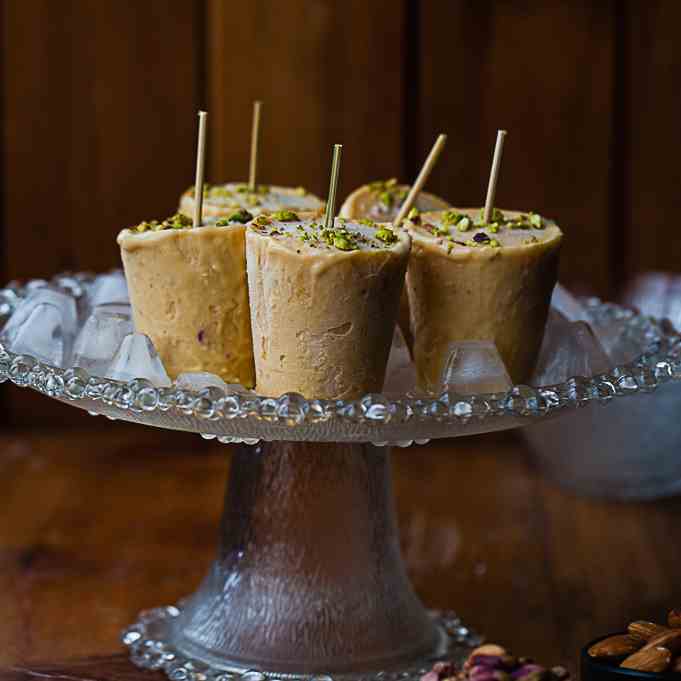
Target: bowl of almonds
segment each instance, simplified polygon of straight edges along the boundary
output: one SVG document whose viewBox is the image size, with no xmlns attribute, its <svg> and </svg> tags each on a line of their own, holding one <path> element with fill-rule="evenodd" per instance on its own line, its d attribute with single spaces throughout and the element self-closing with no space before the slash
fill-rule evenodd
<svg viewBox="0 0 681 681">
<path fill-rule="evenodd" d="M 653 679 L 668 678 L 677 681 L 681 680 L 681 609 L 674 609 L 668 613 L 666 625 L 640 620 L 631 622 L 627 627 L 626 631 L 599 638 L 589 644 L 583 649 L 581 657 L 581 681 L 614 681 L 618 678 L 633 677 Z"/>
</svg>

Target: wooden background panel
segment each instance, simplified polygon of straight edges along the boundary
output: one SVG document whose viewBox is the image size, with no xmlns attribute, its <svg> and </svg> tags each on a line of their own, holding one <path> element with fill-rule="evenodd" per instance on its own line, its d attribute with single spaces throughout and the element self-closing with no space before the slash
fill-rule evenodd
<svg viewBox="0 0 681 681">
<path fill-rule="evenodd" d="M 199 5 L 181 0 L 122 3 L 115 0 L 56 2 L 46 0 L 4 2 L 4 152 L 5 185 L 3 254 L 5 279 L 46 276 L 67 269 L 105 270 L 120 263 L 115 236 L 120 229 L 147 217 L 164 216 L 174 210 L 180 190 L 192 182 L 199 66 L 194 44 L 201 27 Z M 64 418 L 80 420 L 75 410 L 57 406 L 50 407 L 44 398 L 12 390 L 13 421 L 31 423 L 38 408 L 43 423 L 62 423 Z"/>
<path fill-rule="evenodd" d="M 609 219 L 609 160 L 614 69 L 614 8 L 612 2 L 592 3 L 586 1 L 511 2 L 434 0 L 420 4 L 420 129 L 416 138 L 422 156 L 437 131 L 450 133 L 448 148 L 430 187 L 459 206 L 483 204 L 497 128 L 508 129 L 497 199 L 500 206 L 539 211 L 558 220 L 567 233 L 563 254 L 561 278 L 568 284 L 585 282 L 598 293 L 607 294 L 610 288 L 608 223 Z"/>
<path fill-rule="evenodd" d="M 260 0 L 236 4 L 220 0 L 208 0 L 207 27 L 207 69 L 210 147 L 211 155 L 209 181 L 241 180 L 247 178 L 250 126 L 253 99 L 263 99 L 259 182 L 303 186 L 324 197 L 327 193 L 332 143 L 344 143 L 339 199 L 363 182 L 402 173 L 402 103 L 405 13 L 404 2 L 391 2 L 389 10 L 381 3 L 350 0 L 346 2 L 297 0 L 276 3 Z"/>
<path fill-rule="evenodd" d="M 623 104 L 627 107 L 621 144 L 626 145 L 625 170 L 627 187 L 622 199 L 628 202 L 622 216 L 624 233 L 628 234 L 627 253 L 628 273 L 653 269 L 679 272 L 681 268 L 681 240 L 675 218 L 681 213 L 681 193 L 679 189 L 678 159 L 681 152 L 681 91 L 679 87 L 681 72 L 681 52 L 676 29 L 681 22 L 681 3 L 657 0 L 649 2 L 628 2 L 622 28 L 626 43 Z"/>
</svg>

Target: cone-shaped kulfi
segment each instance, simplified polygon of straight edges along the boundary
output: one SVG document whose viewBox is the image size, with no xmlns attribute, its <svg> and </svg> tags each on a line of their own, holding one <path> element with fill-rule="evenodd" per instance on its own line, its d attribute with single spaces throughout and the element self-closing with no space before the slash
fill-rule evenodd
<svg viewBox="0 0 681 681">
<path fill-rule="evenodd" d="M 218 185 L 212 185 L 204 184 L 204 195 L 202 211 L 204 218 L 225 216 L 239 210 L 244 209 L 255 215 L 265 212 L 274 212 L 282 210 L 290 210 L 298 212 L 320 214 L 324 207 L 324 202 L 316 196 L 308 192 L 303 188 L 294 188 L 274 186 L 258 185 L 254 192 L 249 191 L 248 185 L 241 183 L 227 183 Z M 194 206 L 194 188 L 190 187 L 180 198 L 179 212 L 188 216 L 193 216 Z"/>
<path fill-rule="evenodd" d="M 340 216 L 349 219 L 356 219 L 367 218 L 381 222 L 389 222 L 395 219 L 410 189 L 409 185 L 400 185 L 395 178 L 384 181 L 376 181 L 358 188 L 347 197 L 340 210 Z M 448 209 L 451 205 L 435 195 L 420 191 L 414 207 L 422 211 L 434 211 Z"/>
<path fill-rule="evenodd" d="M 414 356 L 420 387 L 430 390 L 438 390 L 451 343 L 465 340 L 489 340 L 494 342 L 514 382 L 521 383 L 529 380 L 541 343 L 553 288 L 556 282 L 559 250 L 563 233 L 556 224 L 537 215 L 495 210 L 492 224 L 481 224 L 480 209 L 454 209 L 447 211 L 413 214 L 404 227 L 413 238 L 406 287 L 409 300 L 411 329 L 414 339 Z"/>
<path fill-rule="evenodd" d="M 320 221 L 282 221 L 260 216 L 247 226 L 246 248 L 257 392 L 275 397 L 286 392 L 298 392 L 309 398 L 341 399 L 358 397 L 382 389 L 410 247 L 408 234 L 367 220 L 362 223 L 337 218 L 331 228 L 325 229 Z"/>
<path fill-rule="evenodd" d="M 179 214 L 162 222 L 150 221 L 122 231 L 118 238 L 132 306 L 135 329 L 151 338 L 171 379 L 184 372 L 209 372 L 219 376 L 228 383 L 239 383 L 247 387 L 255 385 L 245 261 L 245 223 L 254 217 L 246 211 L 240 211 L 227 218 L 193 229 L 191 220 Z"/>
</svg>

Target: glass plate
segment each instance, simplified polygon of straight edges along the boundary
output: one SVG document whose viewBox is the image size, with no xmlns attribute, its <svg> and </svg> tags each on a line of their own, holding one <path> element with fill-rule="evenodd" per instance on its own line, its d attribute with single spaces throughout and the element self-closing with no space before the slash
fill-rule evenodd
<svg viewBox="0 0 681 681">
<path fill-rule="evenodd" d="M 123 382 L 91 375 L 79 368 L 62 369 L 42 363 L 28 355 L 16 355 L 0 345 L 0 383 L 9 380 L 19 387 L 29 387 L 50 397 L 86 410 L 90 413 L 165 428 L 199 433 L 205 438 L 227 443 L 287 440 L 292 441 L 370 442 L 376 445 L 405 446 L 424 443 L 433 438 L 455 437 L 522 426 L 595 402 L 604 404 L 624 396 L 655 390 L 659 385 L 681 378 L 681 337 L 670 325 L 617 305 L 590 298 L 584 302 L 593 320 L 603 328 L 609 325 L 639 351 L 635 359 L 608 372 L 587 377 L 575 377 L 556 385 L 537 387 L 517 385 L 505 393 L 466 395 L 449 392 L 431 396 L 369 394 L 355 401 L 306 399 L 297 393 L 263 397 L 246 390 L 229 392 L 213 387 L 196 392 L 176 387 L 158 389 L 144 379 Z M 31 291 L 47 284 L 45 280 L 34 280 L 19 286 L 11 284 L 0 292 L 0 314 L 7 318 L 17 303 Z M 93 279 L 89 274 L 57 275 L 50 283 L 63 287 L 65 281 L 86 283 Z"/>
</svg>

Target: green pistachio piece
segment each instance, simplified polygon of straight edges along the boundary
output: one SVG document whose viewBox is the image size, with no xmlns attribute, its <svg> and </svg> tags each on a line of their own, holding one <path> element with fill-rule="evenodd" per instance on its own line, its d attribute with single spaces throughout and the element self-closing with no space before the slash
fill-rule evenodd
<svg viewBox="0 0 681 681">
<path fill-rule="evenodd" d="M 540 241 L 539 240 L 536 236 L 532 235 L 530 236 L 525 238 L 522 243 L 525 244 L 532 244 L 537 243 Z"/>
<path fill-rule="evenodd" d="M 393 194 L 389 191 L 381 191 L 378 196 L 378 201 L 383 205 L 389 208 L 393 205 L 394 199 Z"/>
<path fill-rule="evenodd" d="M 490 222 L 504 222 L 506 218 L 505 218 L 504 214 L 501 210 L 497 208 L 493 208 L 491 213 Z M 479 217 L 479 222 L 484 225 L 484 208 L 480 210 Z"/>
<path fill-rule="evenodd" d="M 472 220 L 467 216 L 462 217 L 456 224 L 456 229 L 461 232 L 468 231 L 472 226 Z"/>
<path fill-rule="evenodd" d="M 375 227 L 377 223 L 373 220 L 366 218 L 360 218 L 357 223 L 370 227 Z"/>
<path fill-rule="evenodd" d="M 447 237 L 450 236 L 449 227 L 445 224 L 440 225 L 442 226 L 431 225 L 431 232 L 436 236 L 443 236 Z"/>
<path fill-rule="evenodd" d="M 272 221 L 271 218 L 266 215 L 259 215 L 253 222 L 253 224 L 259 227 L 264 227 L 270 225 Z"/>
<path fill-rule="evenodd" d="M 302 197 L 306 196 L 307 192 L 307 191 L 304 187 L 300 186 L 294 190 L 294 194 Z"/>
<path fill-rule="evenodd" d="M 266 195 L 270 193 L 270 186 L 266 185 L 260 185 L 256 187 L 256 192 L 261 195 Z"/>
<path fill-rule="evenodd" d="M 333 237 L 333 245 L 340 250 L 346 251 L 350 251 L 356 249 L 356 245 L 345 235 L 341 234 L 338 234 Z"/>
<path fill-rule="evenodd" d="M 535 213 L 530 212 L 527 216 L 529 223 L 536 229 L 544 229 L 544 225 L 543 220 L 541 216 Z"/>
<path fill-rule="evenodd" d="M 498 233 L 499 231 L 499 223 L 493 222 L 488 225 L 487 226 L 487 230 L 491 233 Z"/>
<path fill-rule="evenodd" d="M 489 246 L 497 248 L 501 247 L 501 245 L 499 241 L 495 239 L 491 239 L 488 244 Z"/>
<path fill-rule="evenodd" d="M 398 241 L 398 237 L 391 228 L 383 227 L 376 232 L 375 237 L 381 241 L 387 244 L 392 244 Z"/>
<path fill-rule="evenodd" d="M 226 226 L 230 224 L 235 222 L 245 224 L 253 219 L 253 215 L 246 210 L 244 208 L 233 213 L 226 217 L 221 218 L 216 222 L 216 226 Z"/>
<path fill-rule="evenodd" d="M 385 185 L 386 189 L 389 189 L 396 186 L 397 184 L 397 178 L 391 178 L 386 181 L 385 180 Z"/>
<path fill-rule="evenodd" d="M 289 210 L 282 210 L 271 213 L 271 218 L 278 221 L 285 222 L 298 221 L 299 219 L 298 215 L 294 212 Z"/>
<path fill-rule="evenodd" d="M 420 212 L 417 207 L 413 207 L 409 212 L 407 215 L 407 219 L 414 223 L 415 224 L 419 224 L 421 219 L 420 216 Z"/>
</svg>

